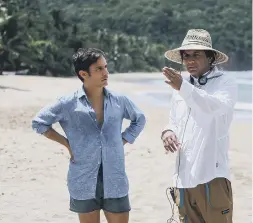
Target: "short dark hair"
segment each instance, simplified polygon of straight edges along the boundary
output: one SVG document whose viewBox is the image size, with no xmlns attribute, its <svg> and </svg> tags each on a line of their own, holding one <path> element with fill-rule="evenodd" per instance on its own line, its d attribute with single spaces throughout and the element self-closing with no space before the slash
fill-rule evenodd
<svg viewBox="0 0 253 223">
<path fill-rule="evenodd" d="M 211 50 L 202 50 L 204 51 L 207 58 L 211 58 L 210 66 L 211 65 L 212 67 L 212 65 L 215 60 L 216 52 Z M 183 56 L 184 50 L 181 50 L 180 53 L 182 61 L 183 60 Z"/>
<path fill-rule="evenodd" d="M 102 56 L 105 56 L 105 53 L 102 51 L 98 49 L 94 48 L 89 48 L 83 49 L 85 48 L 79 48 L 76 53 L 72 56 L 72 59 L 75 71 L 78 77 L 82 82 L 83 80 L 83 78 L 79 75 L 79 71 L 84 70 L 82 71 L 87 71 L 89 74 L 89 69 L 92 64 L 96 63 L 98 59 Z"/>
</svg>

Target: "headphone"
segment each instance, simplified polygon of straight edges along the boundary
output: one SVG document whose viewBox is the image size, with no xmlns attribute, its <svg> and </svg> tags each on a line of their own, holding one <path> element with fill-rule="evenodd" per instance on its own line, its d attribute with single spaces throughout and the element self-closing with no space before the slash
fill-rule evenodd
<svg viewBox="0 0 253 223">
<path fill-rule="evenodd" d="M 217 75 L 209 78 L 207 77 L 208 75 L 211 71 L 209 72 L 205 75 L 199 77 L 198 79 L 198 83 L 201 85 L 205 85 L 208 81 L 208 80 L 220 77 L 221 76 L 223 75 L 221 74 Z M 194 81 L 195 82 L 193 77 L 190 75 L 190 82 L 193 86 L 194 85 Z"/>
<path fill-rule="evenodd" d="M 213 60 L 212 58 L 208 58 L 209 60 L 209 61 L 211 68 L 208 73 L 199 77 L 198 80 L 199 85 L 204 85 L 206 84 L 208 80 L 215 78 L 220 77 L 222 74 L 214 76 L 209 78 L 207 77 L 212 71 L 214 67 L 212 65 Z M 195 82 L 193 77 L 190 74 L 190 82 L 193 86 L 194 85 L 194 81 Z M 182 63 L 183 65 L 183 61 L 182 59 Z"/>
</svg>

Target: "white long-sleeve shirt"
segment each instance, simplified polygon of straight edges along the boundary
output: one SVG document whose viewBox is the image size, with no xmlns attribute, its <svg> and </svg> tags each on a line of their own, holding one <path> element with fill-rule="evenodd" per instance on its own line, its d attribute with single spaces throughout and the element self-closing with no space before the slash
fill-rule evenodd
<svg viewBox="0 0 253 223">
<path fill-rule="evenodd" d="M 183 79 L 180 90 L 173 92 L 172 100 L 169 118 L 169 125 L 164 129 L 170 129 L 175 132 L 178 139 L 181 144 L 181 148 L 177 154 L 177 158 L 175 172 L 173 179 L 175 187 L 182 188 L 191 188 L 204 183 L 208 182 L 217 177 L 224 177 L 230 180 L 228 152 L 229 146 L 229 128 L 233 118 L 233 112 L 237 97 L 237 85 L 235 80 L 231 76 L 221 73 L 216 67 L 208 76 L 208 78 L 222 74 L 221 76 L 208 80 L 207 84 L 203 86 L 197 84 L 193 85 L 189 82 L 189 77 Z"/>
</svg>

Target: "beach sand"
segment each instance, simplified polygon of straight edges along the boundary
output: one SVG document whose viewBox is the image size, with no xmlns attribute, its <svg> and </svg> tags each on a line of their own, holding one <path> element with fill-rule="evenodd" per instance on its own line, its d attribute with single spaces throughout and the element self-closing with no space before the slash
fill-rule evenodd
<svg viewBox="0 0 253 223">
<path fill-rule="evenodd" d="M 69 158 L 66 148 L 37 134 L 31 128 L 31 120 L 40 108 L 53 101 L 60 96 L 80 88 L 81 82 L 76 78 L 63 78 L 20 76 L 0 76 L 0 213 L 0 223 L 11 223 L 15 222 L 22 223 L 78 223 L 77 215 L 69 211 L 69 197 L 66 184 L 66 178 Z M 175 154 L 165 154 L 160 137 L 161 131 L 167 122 L 168 116 L 168 108 L 160 106 L 154 106 L 151 102 L 143 100 L 138 94 L 143 91 L 157 92 L 161 90 L 158 86 L 142 83 L 142 80 L 157 78 L 156 74 L 126 74 L 122 75 L 110 75 L 109 88 L 117 92 L 121 92 L 133 99 L 146 114 L 147 122 L 146 127 L 134 144 L 125 146 L 126 168 L 130 183 L 130 197 L 132 209 L 130 213 L 130 223 L 140 222 L 151 223 L 166 223 L 172 212 L 169 201 L 166 196 L 166 188 L 171 185 L 175 159 Z M 231 129 L 231 147 L 229 152 L 234 201 L 234 223 L 247 223 L 252 222 L 252 138 L 251 121 L 247 122 L 238 120 L 233 122 Z M 62 133 L 58 124 L 54 127 Z M 135 83 L 128 81 L 139 80 Z M 129 123 L 125 121 L 124 127 Z M 101 222 L 105 222 L 103 216 Z"/>
</svg>

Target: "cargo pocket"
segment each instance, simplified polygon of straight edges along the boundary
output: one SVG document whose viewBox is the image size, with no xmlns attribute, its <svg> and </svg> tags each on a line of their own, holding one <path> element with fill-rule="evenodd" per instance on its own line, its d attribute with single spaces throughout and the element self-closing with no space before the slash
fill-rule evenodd
<svg viewBox="0 0 253 223">
<path fill-rule="evenodd" d="M 229 181 L 225 178 L 216 178 L 210 182 L 205 184 L 205 186 L 207 201 L 212 208 L 222 209 L 225 208 L 229 208 L 232 204 L 232 190 L 230 181 Z"/>
</svg>

